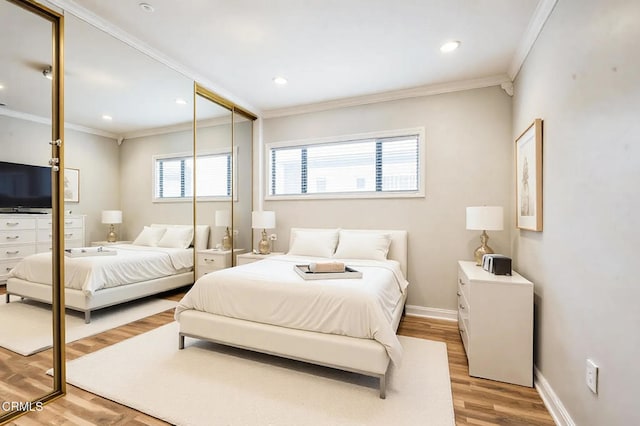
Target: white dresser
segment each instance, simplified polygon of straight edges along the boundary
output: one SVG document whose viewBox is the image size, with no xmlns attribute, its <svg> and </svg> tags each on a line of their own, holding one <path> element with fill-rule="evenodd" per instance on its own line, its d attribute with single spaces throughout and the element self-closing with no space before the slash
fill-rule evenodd
<svg viewBox="0 0 640 426">
<path fill-rule="evenodd" d="M 5 282 L 9 271 L 24 257 L 36 253 L 50 251 L 52 247 L 52 216 L 48 214 L 41 215 L 33 214 L 0 214 L 0 283 Z M 65 217 L 64 226 L 65 248 L 84 247 L 85 235 L 85 216 L 79 215 L 70 215 Z"/>
<path fill-rule="evenodd" d="M 471 261 L 458 261 L 458 326 L 469 363 L 469 375 L 531 387 L 533 382 L 533 284 L 514 271 L 511 276 L 502 276 L 489 273 Z"/>
</svg>

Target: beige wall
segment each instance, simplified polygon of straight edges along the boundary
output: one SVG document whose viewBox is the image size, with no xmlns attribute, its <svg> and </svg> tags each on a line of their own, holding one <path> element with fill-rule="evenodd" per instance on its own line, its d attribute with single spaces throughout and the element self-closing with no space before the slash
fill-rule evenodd
<svg viewBox="0 0 640 426">
<path fill-rule="evenodd" d="M 638 258 L 640 235 L 640 137 L 640 58 L 638 43 L 640 39 L 640 2 L 633 0 L 564 0 L 558 2 L 515 82 L 513 138 L 536 117 L 544 118 L 544 232 L 513 232 L 512 244 L 516 267 L 535 283 L 536 301 L 536 365 L 576 425 L 623 425 L 640 424 L 640 411 L 636 409 L 640 372 L 637 362 L 640 354 L 640 333 L 635 329 L 640 323 L 640 309 L 635 305 L 640 298 L 637 275 L 631 267 Z M 592 358 L 600 367 L 599 395 L 592 394 L 585 384 L 586 358 Z"/>
<path fill-rule="evenodd" d="M 409 255 L 408 278 L 410 282 L 408 304 L 421 308 L 454 310 L 456 306 L 456 260 L 472 258 L 473 251 L 479 244 L 479 232 L 465 230 L 465 207 L 476 205 L 500 205 L 505 207 L 505 217 L 509 217 L 511 210 L 511 98 L 497 87 L 439 95 L 373 104 L 264 120 L 263 127 L 264 143 L 407 128 L 424 127 L 426 135 L 426 198 L 405 199 L 266 201 L 263 209 L 276 211 L 278 241 L 274 248 L 282 252 L 288 248 L 289 228 L 294 227 L 327 227 L 405 229 L 409 231 Z M 498 252 L 509 254 L 509 230 L 490 233 L 490 245 Z"/>
<path fill-rule="evenodd" d="M 108 231 L 106 225 L 101 224 L 101 210 L 116 209 L 120 207 L 118 146 L 115 140 L 86 133 L 65 129 L 65 167 L 79 169 L 80 203 L 67 203 L 64 210 L 71 210 L 73 214 L 86 215 L 86 227 L 85 242 L 87 246 L 91 241 L 104 240 Z M 0 116 L 0 160 L 40 165 L 47 165 L 51 154 L 49 143 L 51 136 L 50 125 L 4 116 Z"/>
</svg>

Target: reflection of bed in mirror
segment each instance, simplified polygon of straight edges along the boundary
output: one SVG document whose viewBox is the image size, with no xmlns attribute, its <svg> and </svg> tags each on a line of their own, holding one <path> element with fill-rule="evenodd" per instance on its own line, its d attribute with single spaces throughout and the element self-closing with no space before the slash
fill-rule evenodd
<svg viewBox="0 0 640 426">
<path fill-rule="evenodd" d="M 206 247 L 209 235 L 209 226 L 200 226 L 196 231 L 196 239 L 193 238 L 193 226 L 167 225 L 155 224 L 144 228 L 132 244 L 121 244 L 98 247 L 70 249 L 65 255 L 65 306 L 70 309 L 84 312 L 85 322 L 89 324 L 92 311 L 186 286 L 193 283 L 193 247 Z M 10 294 L 51 304 L 51 253 L 39 253 L 25 258 L 10 272 L 6 287 L 6 302 L 10 302 Z"/>
<path fill-rule="evenodd" d="M 400 362 L 402 351 L 396 332 L 403 312 L 407 294 L 406 268 L 407 262 L 407 231 L 322 230 L 293 228 L 289 253 L 282 256 L 272 256 L 260 261 L 210 273 L 199 279 L 178 304 L 175 316 L 180 325 L 179 344 L 181 349 L 185 347 L 185 336 L 261 352 L 375 377 L 379 379 L 380 397 L 385 397 L 387 371 L 390 363 Z M 297 264 L 337 261 L 363 272 L 361 279 L 339 279 L 303 280 L 294 269 Z"/>
</svg>

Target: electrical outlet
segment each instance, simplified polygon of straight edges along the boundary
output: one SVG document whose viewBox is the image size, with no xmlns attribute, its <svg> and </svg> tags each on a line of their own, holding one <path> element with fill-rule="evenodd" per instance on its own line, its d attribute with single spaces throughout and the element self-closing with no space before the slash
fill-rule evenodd
<svg viewBox="0 0 640 426">
<path fill-rule="evenodd" d="M 595 394 L 597 394 L 598 372 L 598 367 L 591 359 L 587 359 L 586 364 L 586 383 L 590 390 Z"/>
</svg>

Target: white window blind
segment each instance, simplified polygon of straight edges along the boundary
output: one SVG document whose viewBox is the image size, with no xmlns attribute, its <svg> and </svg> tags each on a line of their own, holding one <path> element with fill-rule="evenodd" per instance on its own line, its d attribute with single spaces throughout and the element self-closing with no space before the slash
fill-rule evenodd
<svg viewBox="0 0 640 426">
<path fill-rule="evenodd" d="M 269 196 L 299 196 L 325 194 L 382 194 L 415 193 L 420 192 L 420 134 L 409 134 L 398 136 L 349 140 L 338 142 L 326 142 L 292 146 L 276 146 L 269 148 L 270 173 L 269 180 Z"/>
<path fill-rule="evenodd" d="M 159 157 L 155 158 L 154 198 L 158 200 L 177 200 L 193 197 L 193 156 L 183 156 Z M 232 177 L 231 152 L 214 154 L 197 155 L 197 168 L 196 185 L 198 198 L 215 197 L 229 197 L 231 193 Z"/>
</svg>

